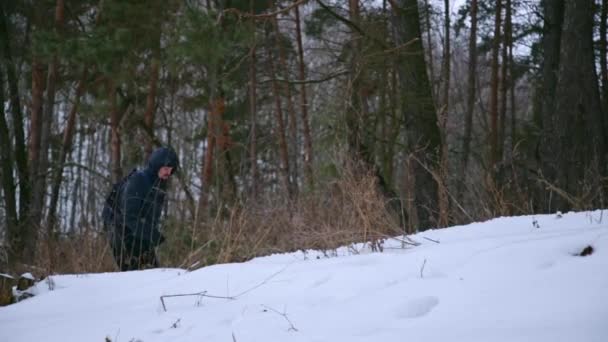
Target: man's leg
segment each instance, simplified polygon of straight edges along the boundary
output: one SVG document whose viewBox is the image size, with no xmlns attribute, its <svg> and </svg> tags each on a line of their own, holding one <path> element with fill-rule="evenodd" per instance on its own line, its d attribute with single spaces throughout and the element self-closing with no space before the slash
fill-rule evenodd
<svg viewBox="0 0 608 342">
<path fill-rule="evenodd" d="M 142 252 L 140 259 L 139 257 L 139 269 L 159 268 L 159 263 L 154 249 L 153 248 Z"/>
</svg>

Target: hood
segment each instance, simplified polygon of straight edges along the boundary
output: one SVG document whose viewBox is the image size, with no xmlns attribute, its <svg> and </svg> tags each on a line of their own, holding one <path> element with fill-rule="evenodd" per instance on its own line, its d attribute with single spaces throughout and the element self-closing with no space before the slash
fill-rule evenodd
<svg viewBox="0 0 608 342">
<path fill-rule="evenodd" d="M 175 173 L 177 169 L 179 164 L 177 155 L 173 149 L 169 147 L 162 147 L 155 150 L 150 156 L 148 160 L 148 164 L 145 171 L 152 175 L 157 175 L 160 168 L 164 166 L 168 166 L 173 167 L 172 173 Z"/>
</svg>

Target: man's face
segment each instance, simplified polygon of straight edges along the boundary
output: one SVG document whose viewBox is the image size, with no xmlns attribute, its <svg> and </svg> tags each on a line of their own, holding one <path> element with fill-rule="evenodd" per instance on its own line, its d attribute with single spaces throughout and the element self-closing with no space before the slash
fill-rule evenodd
<svg viewBox="0 0 608 342">
<path fill-rule="evenodd" d="M 163 179 L 161 180 L 166 180 L 171 176 L 173 169 L 172 167 L 168 166 L 163 166 L 159 169 L 158 174 L 158 178 Z"/>
</svg>

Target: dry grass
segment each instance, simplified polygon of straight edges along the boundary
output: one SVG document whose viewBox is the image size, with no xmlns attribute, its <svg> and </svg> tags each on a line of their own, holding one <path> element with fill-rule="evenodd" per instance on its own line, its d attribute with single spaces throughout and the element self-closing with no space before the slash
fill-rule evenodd
<svg viewBox="0 0 608 342">
<path fill-rule="evenodd" d="M 383 237 L 402 233 L 398 220 L 387 209 L 384 199 L 380 193 L 375 178 L 371 173 L 355 171 L 356 167 L 346 166 L 341 171 L 341 177 L 321 190 L 312 193 L 302 194 L 294 201 L 267 198 L 251 203 L 230 208 L 227 212 L 208 221 L 194 238 L 196 248 L 189 247 L 184 238 L 178 235 L 169 236 L 169 242 L 164 251 L 162 260 L 166 263 L 184 267 L 195 268 L 210 264 L 243 261 L 258 256 L 281 252 L 314 249 L 330 254 L 338 247 L 352 245 L 361 242 L 368 242 L 372 249 L 381 251 Z"/>
</svg>

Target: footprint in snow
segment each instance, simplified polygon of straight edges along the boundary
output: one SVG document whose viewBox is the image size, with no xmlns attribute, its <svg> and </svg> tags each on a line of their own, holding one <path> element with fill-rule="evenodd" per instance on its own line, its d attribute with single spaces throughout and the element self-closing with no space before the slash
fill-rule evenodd
<svg viewBox="0 0 608 342">
<path fill-rule="evenodd" d="M 402 318 L 414 318 L 421 317 L 427 314 L 433 310 L 439 303 L 439 298 L 432 296 L 426 296 L 408 300 L 397 312 L 397 317 Z"/>
</svg>

